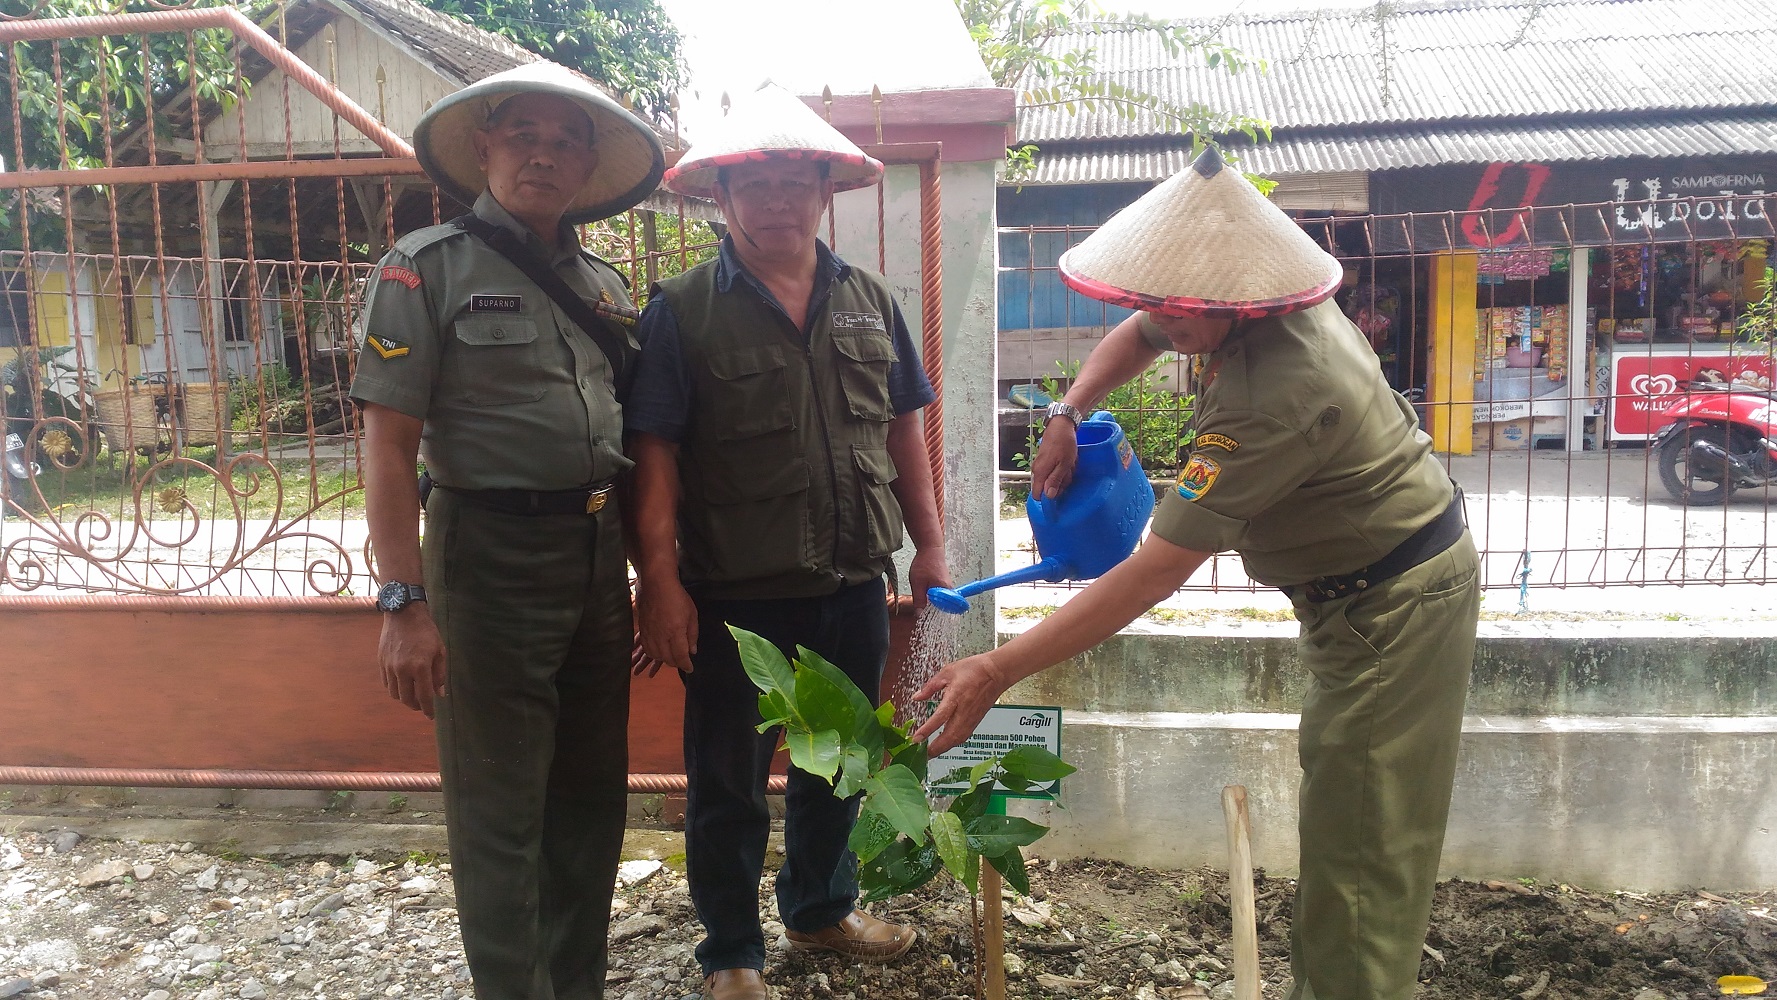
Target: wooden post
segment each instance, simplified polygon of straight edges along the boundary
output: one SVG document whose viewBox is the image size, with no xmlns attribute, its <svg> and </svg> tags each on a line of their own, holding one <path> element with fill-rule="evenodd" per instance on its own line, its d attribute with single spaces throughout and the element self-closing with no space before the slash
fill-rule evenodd
<svg viewBox="0 0 1777 1000">
<path fill-rule="evenodd" d="M 1260 977 L 1257 946 L 1254 887 L 1249 837 L 1249 820 L 1244 786 L 1228 785 L 1222 790 L 1222 801 L 1230 858 L 1229 878 L 1232 915 L 1232 931 L 1235 980 L 1235 1000 L 1260 1000 Z"/>
<path fill-rule="evenodd" d="M 1004 963 L 1004 935 L 1001 875 L 986 859 L 982 857 L 980 883 L 984 905 L 984 942 L 985 1000 L 1005 1000 L 1006 990 Z"/>
</svg>

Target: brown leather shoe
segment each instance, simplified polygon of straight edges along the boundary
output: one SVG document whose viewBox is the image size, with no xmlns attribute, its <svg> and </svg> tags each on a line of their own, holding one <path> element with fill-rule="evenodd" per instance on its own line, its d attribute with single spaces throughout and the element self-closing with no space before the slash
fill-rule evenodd
<svg viewBox="0 0 1777 1000">
<path fill-rule="evenodd" d="M 719 970 L 706 979 L 702 991 L 702 1000 L 771 1000 L 772 992 L 764 981 L 760 971 L 745 968 Z"/>
<path fill-rule="evenodd" d="M 915 941 L 917 934 L 913 928 L 885 922 L 859 910 L 855 910 L 838 924 L 813 932 L 785 931 L 792 950 L 830 950 L 859 961 L 875 963 L 887 962 L 905 953 Z"/>
</svg>

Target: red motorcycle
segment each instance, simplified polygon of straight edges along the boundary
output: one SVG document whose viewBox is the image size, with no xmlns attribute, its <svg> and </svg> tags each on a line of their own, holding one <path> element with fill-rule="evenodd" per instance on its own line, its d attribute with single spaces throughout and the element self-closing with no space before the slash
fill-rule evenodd
<svg viewBox="0 0 1777 1000">
<path fill-rule="evenodd" d="M 1713 506 L 1723 504 L 1734 491 L 1777 484 L 1777 392 L 1753 386 L 1709 380 L 1705 377 L 1682 384 L 1686 394 L 1662 413 L 1669 422 L 1654 436 L 1649 448 L 1657 459 L 1661 481 L 1673 498 L 1689 506 Z"/>
</svg>

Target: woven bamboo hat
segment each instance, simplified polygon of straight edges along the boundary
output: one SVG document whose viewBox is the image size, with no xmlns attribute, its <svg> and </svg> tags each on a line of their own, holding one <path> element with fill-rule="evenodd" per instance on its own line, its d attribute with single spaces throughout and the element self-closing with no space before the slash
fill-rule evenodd
<svg viewBox="0 0 1777 1000">
<path fill-rule="evenodd" d="M 594 126 L 594 144 L 599 156 L 598 166 L 564 213 L 564 222 L 581 223 L 608 217 L 632 207 L 656 188 L 664 170 L 664 153 L 659 139 L 651 129 L 588 80 L 555 63 L 539 61 L 494 74 L 456 92 L 434 104 L 416 124 L 413 142 L 418 160 L 440 189 L 465 205 L 472 205 L 488 184 L 474 149 L 473 135 L 505 100 L 522 93 L 554 93 L 574 101 L 586 111 Z"/>
<path fill-rule="evenodd" d="M 683 158 L 664 177 L 665 186 L 677 194 L 712 199 L 720 167 L 772 159 L 806 160 L 828 164 L 828 176 L 836 192 L 872 185 L 882 176 L 883 164 L 869 156 L 795 96 L 776 84 L 768 83 L 755 92 L 734 102 L 727 115 L 689 148 Z"/>
<path fill-rule="evenodd" d="M 1116 214 L 1096 232 L 1061 256 L 1058 267 L 1064 283 L 1089 297 L 1134 309 L 1181 316 L 1250 318 L 1298 311 L 1328 299 L 1340 287 L 1343 266 L 1211 149 L 1205 150 L 1192 164 Z"/>
</svg>

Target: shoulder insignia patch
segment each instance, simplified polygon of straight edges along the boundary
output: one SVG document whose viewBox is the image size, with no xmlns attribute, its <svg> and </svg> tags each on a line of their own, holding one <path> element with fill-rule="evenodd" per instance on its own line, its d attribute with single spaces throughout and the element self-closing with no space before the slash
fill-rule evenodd
<svg viewBox="0 0 1777 1000">
<path fill-rule="evenodd" d="M 832 315 L 832 326 L 837 331 L 856 331 L 860 330 L 887 331 L 883 315 L 873 313 L 835 311 Z"/>
<path fill-rule="evenodd" d="M 1194 443 L 1196 447 L 1215 447 L 1220 448 L 1231 453 L 1237 450 L 1240 446 L 1236 440 L 1226 435 L 1218 433 L 1207 433 L 1195 436 Z"/>
<path fill-rule="evenodd" d="M 398 282 L 411 290 L 416 289 L 421 285 L 421 278 L 416 272 L 406 267 L 395 265 L 383 265 L 379 271 L 381 280 Z"/>
<path fill-rule="evenodd" d="M 1186 501 L 1196 501 L 1206 494 L 1219 476 L 1221 469 L 1219 463 L 1199 453 L 1194 453 L 1178 477 L 1176 487 L 1177 493 Z"/>
<path fill-rule="evenodd" d="M 409 346 L 401 342 L 388 337 L 371 334 L 366 337 L 366 344 L 386 361 L 406 355 L 410 352 Z"/>
</svg>

